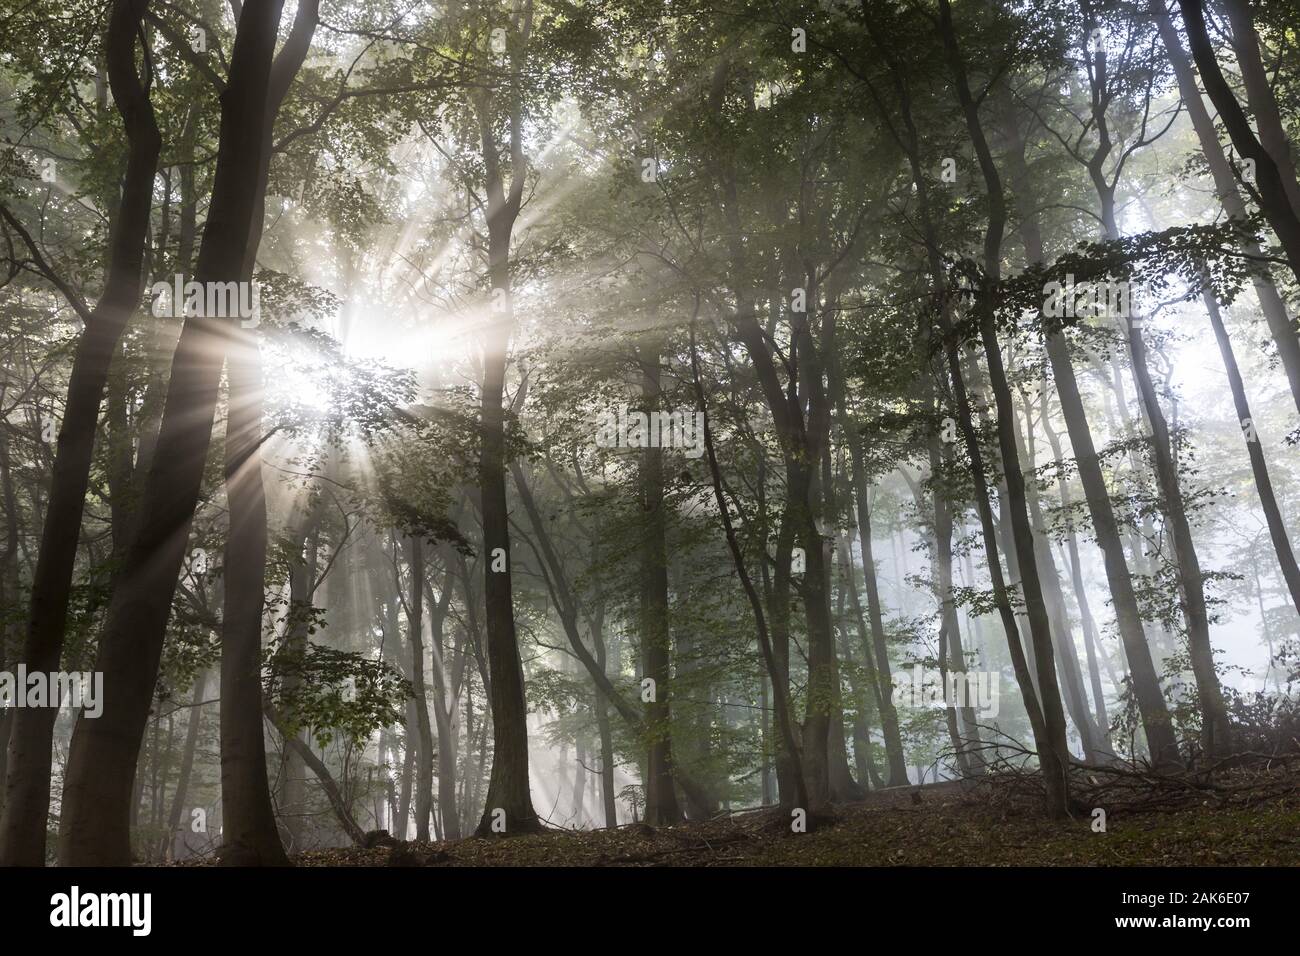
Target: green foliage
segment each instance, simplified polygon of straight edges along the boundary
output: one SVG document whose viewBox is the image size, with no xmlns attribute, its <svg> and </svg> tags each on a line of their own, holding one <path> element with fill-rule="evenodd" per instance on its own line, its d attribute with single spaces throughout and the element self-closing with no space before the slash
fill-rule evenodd
<svg viewBox="0 0 1300 956">
<path fill-rule="evenodd" d="M 288 736 L 306 729 L 321 748 L 337 737 L 358 745 L 380 728 L 402 722 L 405 702 L 412 693 L 410 685 L 392 666 L 356 652 L 338 650 L 309 640 L 296 646 L 283 641 L 267 648 L 264 658 L 264 696 L 277 715 L 277 723 Z M 291 622 L 300 615 L 308 636 L 322 626 L 321 609 L 296 607 L 288 614 Z"/>
</svg>

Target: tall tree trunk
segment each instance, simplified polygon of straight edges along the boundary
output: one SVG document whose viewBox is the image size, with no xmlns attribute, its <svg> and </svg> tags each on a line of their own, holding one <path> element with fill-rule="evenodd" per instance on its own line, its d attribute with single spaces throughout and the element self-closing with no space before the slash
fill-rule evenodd
<svg viewBox="0 0 1300 956">
<path fill-rule="evenodd" d="M 221 862 L 231 866 L 288 865 L 271 804 L 263 728 L 261 670 L 267 539 L 267 511 L 261 462 L 263 389 L 259 342 L 248 330 L 238 329 L 228 345 L 228 417 L 225 444 L 225 478 L 229 520 L 224 553 L 225 598 L 222 625 L 220 743 L 223 816 Z M 248 282 L 252 270 L 246 265 L 240 279 Z"/>
<path fill-rule="evenodd" d="M 1245 89 L 1250 113 L 1253 118 L 1260 143 L 1275 163 L 1293 213 L 1300 217 L 1300 184 L 1297 180 L 1293 150 L 1284 128 L 1277 102 L 1262 59 L 1250 0 L 1225 0 L 1223 7 L 1227 14 L 1231 30 L 1230 43 L 1236 54 L 1237 64 Z"/>
<path fill-rule="evenodd" d="M 1214 671 L 1209 639 L 1202 580 L 1194 547 L 1185 522 L 1178 517 L 1184 510 L 1172 448 L 1166 440 L 1169 432 L 1158 404 L 1147 361 L 1147 352 L 1139 324 L 1129 316 L 1126 321 L 1131 369 L 1138 389 L 1138 397 L 1152 432 L 1156 475 L 1173 539 L 1181 602 L 1188 633 L 1188 642 L 1194 670 L 1208 685 L 1201 696 L 1204 743 L 1226 742 L 1226 725 L 1223 718 L 1217 675 Z M 1106 238 L 1113 241 L 1120 237 L 1116 211 L 1117 176 L 1107 177 L 1104 166 L 1115 144 L 1110 135 L 1107 108 L 1109 97 L 1101 95 L 1109 82 L 1105 47 L 1095 54 L 1088 80 L 1092 90 L 1091 117 L 1097 131 L 1097 147 L 1086 165 L 1099 200 L 1100 218 Z M 1117 387 L 1120 379 L 1116 357 L 1112 355 Z M 1091 11 L 1085 11 L 1089 30 L 1093 24 Z"/>
<path fill-rule="evenodd" d="M 1081 627 L 1084 635 L 1086 655 L 1093 698 L 1094 712 L 1101 741 L 1107 751 L 1114 751 L 1109 734 L 1110 724 L 1098 666 L 1099 644 L 1096 625 L 1090 607 L 1083 578 L 1077 538 L 1072 512 L 1072 501 L 1064 470 L 1064 461 L 1058 435 L 1051 425 L 1047 415 L 1046 402 L 1044 395 L 1042 422 L 1054 458 L 1062 513 L 1070 517 L 1066 536 L 1072 585 L 1080 616 Z"/>
<path fill-rule="evenodd" d="M 766 602 L 775 670 L 769 676 L 770 681 L 783 681 L 781 688 L 773 687 L 774 721 L 776 696 L 783 695 L 789 699 L 791 597 L 793 584 L 792 571 L 792 557 L 794 546 L 794 527 L 791 510 L 787 502 L 778 530 L 771 587 Z M 796 757 L 788 748 L 786 739 L 777 724 L 774 745 L 778 797 L 782 805 L 794 805 L 795 795 L 801 788 L 796 771 Z"/>
<path fill-rule="evenodd" d="M 211 317 L 187 317 L 173 361 L 157 453 L 144 486 L 143 499 L 150 502 L 133 539 L 108 608 L 95 669 L 104 673 L 104 685 L 115 689 L 97 720 L 79 719 L 74 730 L 67 766 L 60 830 L 60 862 L 65 865 L 124 865 L 130 860 L 129 801 L 136 760 L 158 671 L 167 620 L 203 476 L 229 322 Z M 241 280 L 255 201 L 269 76 L 283 0 L 247 0 L 243 6 L 222 104 L 221 132 L 213 194 L 196 274 L 199 284 Z"/>
<path fill-rule="evenodd" d="M 83 317 L 87 324 L 74 353 L 62 426 L 59 433 L 39 553 L 31 588 L 30 616 L 22 658 L 30 672 L 51 672 L 59 670 L 82 517 L 98 423 L 98 411 L 116 346 L 129 319 L 141 301 L 144 245 L 149 223 L 155 174 L 161 141 L 148 90 L 136 71 L 136 40 L 148 5 L 147 0 L 114 0 L 105 41 L 109 83 L 129 141 L 129 151 L 116 213 L 112 220 L 104 291 L 92 312 Z M 44 866 L 50 794 L 53 731 L 58 710 L 51 708 L 17 708 L 12 718 L 4 813 L 0 823 L 0 865 Z M 118 767 L 127 783 L 121 799 L 128 798 L 135 753 Z M 0 206 L 0 214 L 21 236 L 27 234 L 9 211 Z M 123 863 L 129 858 L 129 841 L 124 834 L 119 846 Z"/>
<path fill-rule="evenodd" d="M 608 712 L 608 700 L 597 686 L 594 696 L 594 711 L 600 744 L 600 783 L 605 827 L 611 829 L 617 827 L 617 807 L 614 789 L 614 769 L 615 759 L 611 724 Z M 603 593 L 598 592 L 593 613 L 589 618 L 589 635 L 595 650 L 596 666 L 603 677 L 607 672 L 607 650 L 603 629 L 605 610 Z"/>
<path fill-rule="evenodd" d="M 750 604 L 757 628 L 760 649 L 774 689 L 774 717 L 783 739 L 784 746 L 792 764 L 792 790 L 781 794 L 782 804 L 811 811 L 809 789 L 803 766 L 803 755 L 797 739 L 788 695 L 789 671 L 779 663 L 768 630 L 762 602 L 747 569 L 724 495 L 721 473 L 713 443 L 699 366 L 696 337 L 695 316 L 693 316 L 690 331 L 692 373 L 698 408 L 704 419 L 703 438 L 714 496 L 734 566 Z M 753 315 L 750 310 L 742 327 L 751 338 L 748 347 L 752 347 Z M 770 372 L 769 385 L 774 381 L 774 371 L 768 366 L 765 371 Z"/>
<path fill-rule="evenodd" d="M 1040 316 L 1044 329 L 1049 361 L 1097 542 L 1103 553 L 1103 561 L 1121 638 L 1152 762 L 1158 766 L 1177 764 L 1179 751 L 1146 636 L 1110 495 L 1093 439 L 1064 332 Z M 1018 196 L 1029 196 L 1028 170 L 1023 157 L 1024 140 L 1014 127 L 1014 120 L 1009 117 L 1006 131 L 1017 145 L 1007 153 L 1013 186 Z M 1046 261 L 1039 225 L 1035 217 L 1022 214 L 1019 231 L 1030 265 Z"/>
<path fill-rule="evenodd" d="M 836 591 L 836 605 L 831 621 L 832 638 L 829 659 L 833 692 L 831 704 L 831 723 L 828 740 L 829 776 L 832 799 L 837 802 L 849 802 L 863 799 L 866 792 L 865 779 L 861 785 L 854 779 L 849 764 L 842 682 L 840 672 L 840 649 L 834 635 L 843 633 L 844 612 L 847 596 L 841 569 L 839 588 L 831 588 L 835 580 L 834 565 L 838 553 L 834 544 L 844 538 L 828 524 L 825 529 L 827 570 L 827 587 Z M 821 467 L 821 485 L 823 489 L 824 513 L 834 519 L 839 513 L 835 493 L 836 488 L 829 440 L 822 446 Z M 837 370 L 834 364 L 832 348 L 832 360 L 830 368 L 831 392 L 837 388 Z"/>
<path fill-rule="evenodd" d="M 603 695 L 597 692 L 595 696 L 595 710 L 601 750 L 601 788 L 605 827 L 611 829 L 617 826 L 617 814 L 616 795 L 614 791 L 614 756 L 611 723 L 608 714 L 608 705 Z"/>
<path fill-rule="evenodd" d="M 307 500 L 296 502 L 290 532 L 289 603 L 282 650 L 290 659 L 299 660 L 307 653 L 314 613 L 314 594 L 317 583 L 317 565 L 319 549 L 319 526 L 322 516 L 323 496 L 308 486 L 302 490 Z M 298 751 L 289 746 L 282 749 L 282 786 L 279 804 L 282 825 L 292 851 L 301 852 L 305 845 L 306 768 Z M 291 698 L 297 691 L 302 681 L 293 668 L 283 679 L 283 692 Z M 382 585 L 382 580 L 371 570 L 372 580 Z M 393 620 L 388 620 L 388 631 L 395 631 Z M 307 732 L 299 730 L 300 738 Z"/>
<path fill-rule="evenodd" d="M 572 803 L 572 814 L 576 826 L 581 830 L 585 813 L 584 805 L 587 786 L 586 760 L 588 756 L 585 746 L 585 740 L 580 734 L 575 741 L 575 764 Z"/>
<path fill-rule="evenodd" d="M 847 436 L 852 467 L 859 543 L 862 555 L 864 580 L 867 594 L 867 610 L 871 636 L 871 646 L 864 648 L 870 662 L 873 654 L 876 692 L 888 763 L 887 786 L 905 786 L 908 782 L 906 762 L 897 713 L 892 696 L 892 680 L 872 538 L 871 511 L 869 501 L 869 482 L 864 450 L 860 434 L 850 427 Z"/>
<path fill-rule="evenodd" d="M 736 303 L 731 322 L 750 359 L 777 430 L 786 470 L 786 510 L 782 520 L 792 523 L 793 540 L 805 551 L 805 570 L 801 589 L 808 626 L 808 665 L 807 708 L 797 755 L 792 722 L 786 726 L 781 715 L 783 744 L 801 768 L 802 780 L 793 781 L 799 807 L 820 806 L 829 798 L 829 760 L 827 752 L 832 691 L 830 676 L 833 645 L 831 634 L 826 553 L 828 542 L 819 526 L 820 503 L 815 470 L 829 425 L 829 406 L 821 392 L 821 378 L 809 330 L 809 314 L 791 322 L 795 350 L 810 359 L 805 396 L 799 396 L 793 363 L 788 391 L 782 384 L 766 332 L 757 320 L 755 296 L 751 295 L 734 156 L 720 156 L 714 170 L 721 194 L 721 210 L 726 221 L 731 293 Z M 773 677 L 776 706 L 780 712 L 788 700 L 788 667 L 778 670 L 762 606 L 737 545 L 731 543 L 733 531 L 725 506 L 720 473 L 711 459 L 714 488 L 735 563 L 756 617 L 766 665 Z M 708 101 L 712 112 L 720 116 L 732 63 L 724 58 L 715 69 Z M 805 302 L 815 306 L 818 296 L 817 281 L 804 281 Z M 695 374 L 700 409 L 708 427 L 706 406 L 697 368 Z M 808 406 L 808 421 L 803 420 L 804 398 Z"/>
<path fill-rule="evenodd" d="M 1025 415 L 1025 444 L 1024 453 L 1031 477 L 1026 483 L 1026 495 L 1031 521 L 1036 533 L 1034 539 L 1035 561 L 1042 581 L 1050 618 L 1060 681 L 1064 688 L 1064 700 L 1071 718 L 1079 732 L 1085 759 L 1100 759 L 1111 755 L 1099 745 L 1100 735 L 1092 720 L 1072 630 L 1070 626 L 1058 570 L 1052 553 L 1036 484 L 1032 476 L 1036 458 L 1036 445 L 1027 396 L 1022 393 Z"/>
<path fill-rule="evenodd" d="M 393 835 L 400 839 L 406 840 L 409 835 L 412 806 L 412 796 L 415 790 L 416 758 L 419 749 L 416 712 L 414 698 L 407 700 L 404 742 L 403 763 L 401 773 L 401 785 L 398 808 L 398 826 Z"/>
<path fill-rule="evenodd" d="M 1049 622 L 1034 556 L 1033 535 L 1026 507 L 1024 482 L 1016 447 L 1013 403 L 996 334 L 991 287 L 999 281 L 1002 237 L 1005 225 L 1005 205 L 1000 177 L 986 140 L 958 46 L 948 0 L 939 0 L 940 30 L 962 110 L 986 185 L 989 209 L 984 245 L 984 281 L 990 285 L 977 299 L 975 306 L 991 385 L 996 403 L 998 440 L 1009 494 L 1015 546 L 1020 565 L 1023 597 L 1028 614 L 1037 672 L 1044 734 L 1037 747 L 1046 789 L 1048 814 L 1061 817 L 1069 812 L 1069 754 L 1066 738 L 1064 713 L 1056 678 Z"/>
<path fill-rule="evenodd" d="M 768 687 L 769 681 L 766 675 L 760 675 L 759 680 L 760 697 L 759 701 L 760 747 L 761 760 L 760 771 L 760 801 L 763 806 L 770 806 L 775 799 L 773 769 L 770 757 L 772 749 L 772 736 L 768 712 L 770 707 Z"/>
<path fill-rule="evenodd" d="M 942 473 L 944 457 L 939 436 L 932 435 L 928 446 L 932 480 L 932 504 L 934 519 L 934 588 L 940 604 L 941 636 L 940 658 L 944 689 L 948 687 L 947 672 L 956 672 L 958 685 L 969 690 L 966 663 L 953 596 L 952 551 L 953 523 L 952 512 L 943 495 Z M 981 745 L 975 713 L 968 692 L 961 705 L 947 700 L 945 709 L 949 712 L 950 728 L 959 768 L 963 775 L 981 772 L 983 765 Z M 961 728 L 956 727 L 959 716 Z"/>
<path fill-rule="evenodd" d="M 877 680 L 868 631 L 854 579 L 851 540 L 847 535 L 840 538 L 841 562 L 844 576 L 843 587 L 848 595 L 859 638 L 864 654 L 864 664 L 867 681 L 865 686 L 857 681 L 851 681 L 855 702 L 855 717 L 853 725 L 854 753 L 859 782 L 865 791 L 869 780 L 871 789 L 881 789 L 884 785 L 877 768 L 872 750 L 870 716 L 872 705 L 880 712 L 880 686 Z M 841 630 L 841 652 L 845 660 L 852 660 L 851 645 L 846 628 Z M 766 723 L 766 693 L 763 694 L 764 718 Z"/>
<path fill-rule="evenodd" d="M 666 526 L 664 491 L 664 450 L 649 443 L 640 452 L 640 503 L 644 523 L 640 551 L 641 584 L 640 603 L 640 629 L 644 678 L 652 681 L 644 722 L 647 735 L 646 822 L 652 826 L 671 825 L 681 822 L 682 816 L 674 791 L 670 698 L 670 645 Z M 659 350 L 655 347 L 639 351 L 638 361 L 641 371 L 641 392 L 648 414 L 658 411 L 662 403 Z"/>
<path fill-rule="evenodd" d="M 1293 606 L 1300 612 L 1300 573 L 1281 511 L 1274 492 L 1263 450 L 1263 444 L 1252 416 L 1240 370 L 1214 294 L 1208 289 L 1201 295 L 1220 350 L 1237 414 L 1245 438 L 1248 455 L 1256 487 L 1282 575 L 1290 594 Z"/>
<path fill-rule="evenodd" d="M 225 610 L 223 617 L 220 724 L 224 843 L 220 858 L 229 865 L 288 865 L 276 825 L 268 781 L 262 715 L 261 658 L 262 611 L 265 600 L 267 516 L 261 457 L 264 399 L 259 339 L 241 323 L 230 323 L 227 359 L 228 409 L 225 445 L 225 478 L 229 523 L 225 552 Z M 302 0 L 286 45 L 271 67 L 262 111 L 262 134 L 258 142 L 257 177 L 240 281 L 251 282 L 264 225 L 265 196 L 269 177 L 274 122 L 291 83 L 306 56 L 316 22 L 319 0 Z"/>
<path fill-rule="evenodd" d="M 900 109 L 901 130 L 890 121 L 889 125 L 907 158 L 917 198 L 918 211 L 935 302 L 934 317 L 938 325 L 937 343 L 931 329 L 924 330 L 920 347 L 941 350 L 946 360 L 959 428 L 969 458 L 976 508 L 980 523 L 996 608 L 1002 623 L 1013 668 L 1039 755 L 1049 764 L 1058 764 L 1058 740 L 1049 734 L 1006 585 L 992 510 L 983 452 L 974 424 L 971 402 L 964 379 L 959 343 L 954 333 L 947 277 L 938 236 L 938 227 L 931 212 L 930 189 L 922 168 L 920 143 L 911 107 L 911 95 L 903 68 L 894 60 L 890 39 L 872 36 L 874 48 L 889 65 Z M 1063 790 L 1064 774 L 1062 767 L 1046 767 L 1045 778 L 1048 784 L 1047 807 L 1054 814 L 1063 812 L 1066 800 Z M 946 32 L 951 33 L 951 13 L 945 4 L 940 9 Z"/>
<path fill-rule="evenodd" d="M 1213 656 L 1203 578 L 1183 499 L 1170 431 L 1148 368 L 1145 343 L 1139 322 L 1128 323 L 1128 341 L 1133 358 L 1132 369 L 1151 432 L 1153 457 L 1175 555 L 1191 660 L 1202 716 L 1202 746 L 1208 755 L 1223 755 L 1231 748 L 1231 729 Z"/>
<path fill-rule="evenodd" d="M 829 586 L 830 574 L 829 541 L 824 532 L 823 490 L 815 469 L 821 450 L 814 438 L 802 452 L 792 456 L 788 473 L 788 486 L 796 502 L 797 534 L 805 553 L 806 570 L 801 583 L 807 629 L 808 678 L 803 736 L 804 773 L 813 807 L 840 796 L 833 785 L 831 736 L 834 722 L 839 721 L 839 691 L 832 633 Z M 821 430 L 812 421 L 818 402 L 812 395 L 820 386 L 816 369 L 808 369 L 810 420 L 806 431 L 811 438 Z M 808 288 L 809 301 L 815 301 L 816 288 Z"/>
<path fill-rule="evenodd" d="M 491 677 L 489 696 L 493 721 L 493 761 L 485 808 L 476 832 L 483 837 L 500 831 L 511 835 L 536 831 L 542 828 L 531 802 L 528 765 L 527 716 L 523 671 L 514 619 L 506 479 L 505 419 L 503 401 L 509 344 L 514 320 L 511 300 L 510 247 L 513 228 L 521 204 L 525 167 L 522 145 L 522 120 L 517 111 L 512 112 L 510 124 L 512 175 L 508 193 L 503 182 L 489 103 L 479 103 L 482 154 L 487 172 L 489 271 L 495 313 L 483 335 L 483 384 L 481 392 L 481 442 L 478 474 L 483 526 L 487 654 Z"/>
</svg>

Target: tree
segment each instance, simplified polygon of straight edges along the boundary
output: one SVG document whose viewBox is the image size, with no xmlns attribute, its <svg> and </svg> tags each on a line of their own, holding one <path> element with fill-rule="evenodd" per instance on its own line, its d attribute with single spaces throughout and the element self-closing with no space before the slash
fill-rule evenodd
<svg viewBox="0 0 1300 956">
<path fill-rule="evenodd" d="M 101 402 L 113 352 L 142 295 L 144 242 L 149 225 L 154 181 L 161 140 L 150 96 L 154 77 L 147 61 L 143 77 L 136 66 L 136 44 L 147 5 L 146 0 L 119 0 L 111 6 L 104 43 L 110 88 L 130 146 L 113 217 L 104 289 L 94 309 L 89 311 L 74 293 L 72 299 L 86 326 L 76 351 L 54 465 L 39 555 L 32 584 L 31 607 L 23 658 L 31 671 L 57 672 L 63 647 L 73 574 Z M 4 816 L 0 824 L 0 861 L 5 865 L 44 865 L 55 711 L 20 709 L 14 716 Z M 38 264 L 44 260 L 34 239 L 7 207 L 0 207 L 0 217 L 22 237 Z"/>
<path fill-rule="evenodd" d="M 144 514 L 133 537 L 110 604 L 96 664 L 108 684 L 119 688 L 117 696 L 97 721 L 78 720 L 69 757 L 60 830 L 59 862 L 66 865 L 125 864 L 130 858 L 128 822 L 131 779 L 159 662 L 166 624 L 209 445 L 219 377 L 226 351 L 230 321 L 211 316 L 188 316 L 176 348 L 155 455 L 142 494 L 153 506 Z M 200 283 L 242 281 L 257 195 L 271 66 L 281 9 L 280 0 L 249 0 L 240 16 L 222 107 L 221 142 L 209 213 L 194 277 Z"/>
</svg>

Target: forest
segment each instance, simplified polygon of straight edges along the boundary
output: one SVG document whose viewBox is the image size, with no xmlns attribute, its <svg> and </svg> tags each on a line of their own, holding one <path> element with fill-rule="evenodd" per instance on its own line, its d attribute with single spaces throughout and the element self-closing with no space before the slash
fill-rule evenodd
<svg viewBox="0 0 1300 956">
<path fill-rule="evenodd" d="M 1300 3 L 1270 0 L 0 0 L 0 866 L 1252 865 L 1300 863 L 1300 156 Z"/>
</svg>

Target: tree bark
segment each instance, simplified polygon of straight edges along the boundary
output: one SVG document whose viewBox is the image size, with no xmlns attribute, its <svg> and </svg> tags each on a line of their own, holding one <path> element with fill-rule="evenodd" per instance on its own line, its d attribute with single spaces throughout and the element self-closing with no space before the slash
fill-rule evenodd
<svg viewBox="0 0 1300 956">
<path fill-rule="evenodd" d="M 203 476 L 229 323 L 212 317 L 188 316 L 175 353 L 155 458 L 144 486 L 143 499 L 150 502 L 130 546 L 109 606 L 95 669 L 104 673 L 104 685 L 115 689 L 97 720 L 79 719 L 74 730 L 67 768 L 60 831 L 60 862 L 65 865 L 124 865 L 130 861 L 129 808 L 134 769 L 157 675 L 167 620 Z M 223 94 L 220 142 L 210 211 L 195 275 L 198 283 L 239 281 L 242 277 L 258 184 L 257 178 L 271 64 L 283 0 L 249 0 L 244 5 L 233 50 L 227 88 Z"/>
<path fill-rule="evenodd" d="M 1099 641 L 1083 578 L 1076 532 L 1072 517 L 1066 535 L 1071 581 L 1080 615 L 1081 627 L 1083 631 L 1095 715 L 1099 733 L 1107 751 L 1113 751 L 1109 733 L 1110 724 L 1098 667 Z M 1072 515 L 1072 501 L 1067 480 L 1064 474 L 1064 460 L 1058 436 L 1047 417 L 1046 401 L 1044 396 L 1042 423 L 1052 451 L 1058 477 L 1058 489 L 1062 512 L 1067 515 Z"/>
<path fill-rule="evenodd" d="M 941 635 L 940 660 L 944 689 L 948 687 L 947 672 L 952 671 L 960 675 L 958 686 L 969 686 L 966 680 L 967 669 L 956 610 L 953 600 L 952 546 L 953 526 L 952 512 L 943 494 L 940 476 L 944 457 L 938 435 L 932 435 L 929 443 L 932 489 L 934 564 L 934 581 L 936 597 L 940 604 Z M 950 731 L 959 768 L 963 775 L 979 773 L 983 767 L 980 738 L 974 711 L 968 694 L 960 706 L 947 700 L 945 708 L 949 713 Z"/>
<path fill-rule="evenodd" d="M 262 615 L 265 598 L 267 516 L 261 457 L 264 401 L 263 374 L 258 337 L 241 323 L 230 325 L 227 359 L 228 407 L 225 447 L 225 478 L 229 523 L 225 551 L 225 611 L 223 615 L 221 699 L 221 749 L 224 845 L 219 856 L 226 865 L 288 865 L 271 804 L 262 720 L 261 653 Z M 269 177 L 274 122 L 291 83 L 306 56 L 315 27 L 319 0 L 302 0 L 284 50 L 275 58 L 268 80 L 252 212 L 239 280 L 251 282 L 264 225 L 265 196 Z"/>
<path fill-rule="evenodd" d="M 259 345 L 257 339 L 241 328 L 230 341 L 228 357 L 228 416 L 225 443 L 225 479 L 229 520 L 224 553 L 225 596 L 222 629 L 220 735 L 223 841 L 218 857 L 225 866 L 280 866 L 288 864 L 271 805 L 262 719 L 262 633 L 267 543 L 267 511 L 261 463 L 263 388 Z M 245 268 L 240 278 L 247 282 L 251 273 Z"/>
<path fill-rule="evenodd" d="M 852 467 L 859 543 L 862 554 L 864 579 L 867 595 L 867 611 L 871 637 L 870 646 L 864 648 L 869 660 L 874 656 L 875 694 L 879 709 L 888 767 L 886 786 L 905 786 L 908 782 L 906 762 L 897 713 L 892 696 L 892 680 L 872 538 L 871 514 L 865 454 L 861 436 L 849 427 L 847 437 Z"/>
<path fill-rule="evenodd" d="M 117 210 L 111 224 L 105 286 L 74 352 L 62 427 L 59 433 L 39 552 L 31 588 L 30 614 L 22 658 L 30 672 L 50 672 L 59 670 L 81 524 L 98 424 L 98 413 L 113 355 L 131 314 L 141 304 L 144 246 L 152 205 L 153 186 L 161 140 L 148 90 L 136 71 L 136 41 L 148 4 L 147 0 L 114 0 L 105 42 L 109 83 L 130 144 Z M 45 861 L 54 725 L 58 710 L 51 708 L 17 708 L 13 716 L 3 817 L 0 821 L 0 865 L 43 866 Z M 0 206 L 0 214 L 17 231 L 26 235 L 10 212 Z M 128 779 L 134 767 L 134 753 L 129 765 L 122 765 Z"/>
<path fill-rule="evenodd" d="M 1064 688 L 1064 700 L 1071 719 L 1078 730 L 1085 759 L 1103 759 L 1112 755 L 1100 745 L 1100 733 L 1093 723 L 1085 690 L 1072 630 L 1070 626 L 1058 569 L 1052 553 L 1036 485 L 1032 476 L 1036 455 L 1033 424 L 1029 411 L 1028 397 L 1023 394 L 1025 418 L 1025 457 L 1031 477 L 1026 483 L 1026 496 L 1032 525 L 1035 530 L 1034 544 L 1035 560 L 1042 581 L 1051 624 L 1059 678 Z"/>
<path fill-rule="evenodd" d="M 443 657 L 442 641 L 445 622 L 453 588 L 451 560 L 449 555 L 440 595 L 435 599 L 429 583 L 425 580 L 426 596 L 430 606 L 431 636 L 430 656 L 432 661 L 434 721 L 437 737 L 438 814 L 445 840 L 459 840 L 462 836 L 457 789 L 457 759 L 459 747 L 457 736 L 457 705 L 461 692 L 466 661 L 466 633 L 460 629 L 453 652 L 450 676 Z"/>
<path fill-rule="evenodd" d="M 1103 554 L 1103 561 L 1121 638 L 1132 677 L 1133 688 L 1153 764 L 1158 766 L 1177 765 L 1178 749 L 1146 635 L 1109 492 L 1087 418 L 1064 331 L 1041 318 L 1052 373 L 1097 540 Z M 1008 125 L 1007 131 L 1017 146 L 1007 152 L 1014 189 L 1022 196 L 1029 196 L 1028 170 L 1023 157 L 1024 137 Z M 1019 231 L 1030 265 L 1046 261 L 1039 225 L 1034 217 L 1022 214 Z"/>
<path fill-rule="evenodd" d="M 522 120 L 516 103 L 510 113 L 511 180 L 508 191 L 503 180 L 493 125 L 491 97 L 484 95 L 478 105 L 482 152 L 486 175 L 489 276 L 495 312 L 483 334 L 483 384 L 481 392 L 481 442 L 478 474 L 483 526 L 487 655 L 491 677 L 490 698 L 493 721 L 493 761 L 485 808 L 476 832 L 480 837 L 493 834 L 493 821 L 503 816 L 504 833 L 512 835 L 536 831 L 542 827 L 532 806 L 529 784 L 526 698 L 514 616 L 506 480 L 505 418 L 503 400 L 509 345 L 514 321 L 511 300 L 510 248 L 513 229 L 521 204 L 525 173 Z"/>
<path fill-rule="evenodd" d="M 411 675 L 418 747 L 415 771 L 415 799 L 416 839 L 428 842 L 432 812 L 433 738 L 429 716 L 425 677 L 425 654 L 423 641 L 425 573 L 424 542 L 416 535 L 411 535 L 406 543 L 410 576 L 409 596 L 405 604 L 411 653 Z"/>
<path fill-rule="evenodd" d="M 1206 289 L 1202 297 L 1224 364 L 1238 418 L 1245 438 L 1250 465 L 1280 570 L 1289 592 L 1294 607 L 1300 612 L 1300 573 L 1284 520 L 1275 494 L 1264 455 L 1262 443 L 1252 416 L 1240 370 L 1214 294 Z"/>
<path fill-rule="evenodd" d="M 1038 754 L 1047 792 L 1047 810 L 1052 817 L 1069 814 L 1069 753 L 1066 741 L 1064 713 L 1056 678 L 1050 628 L 1035 559 L 1033 535 L 1026 508 L 1024 481 L 1016 448 L 1013 402 L 996 334 L 991 291 L 1000 276 L 1000 251 L 1005 223 L 1005 205 L 1000 178 L 986 140 L 958 46 L 948 0 L 939 0 L 940 29 L 962 110 L 986 185 L 989 209 L 984 245 L 984 280 L 990 287 L 977 297 L 975 306 L 991 385 L 996 403 L 998 440 L 1009 495 L 1015 547 L 1020 565 L 1022 588 L 1035 655 L 1044 735 L 1038 742 Z"/>
<path fill-rule="evenodd" d="M 674 791 L 670 691 L 670 646 L 667 553 L 663 448 L 648 445 L 640 453 L 640 504 L 644 523 L 640 551 L 641 585 L 639 609 L 643 667 L 643 676 L 653 682 L 650 699 L 646 705 L 643 725 L 647 734 L 646 821 L 650 826 L 673 825 L 681 822 L 682 816 Z M 657 347 L 640 350 L 641 392 L 647 413 L 659 410 L 662 403 L 660 367 L 661 358 Z"/>
<path fill-rule="evenodd" d="M 1207 754 L 1214 756 L 1226 754 L 1231 746 L 1231 730 L 1210 643 L 1208 614 L 1204 590 L 1204 581 L 1183 500 L 1171 436 L 1146 360 L 1146 347 L 1139 322 L 1128 323 L 1128 341 L 1133 358 L 1132 369 L 1151 432 L 1154 462 L 1173 545 L 1188 636 L 1188 644 L 1202 715 L 1202 746 Z"/>
<path fill-rule="evenodd" d="M 208 673 L 206 668 L 199 673 L 195 682 L 178 782 L 173 798 L 160 858 L 173 859 L 176 836 L 181 830 L 181 823 L 189 790 L 202 720 L 202 708 L 207 689 Z"/>
</svg>

